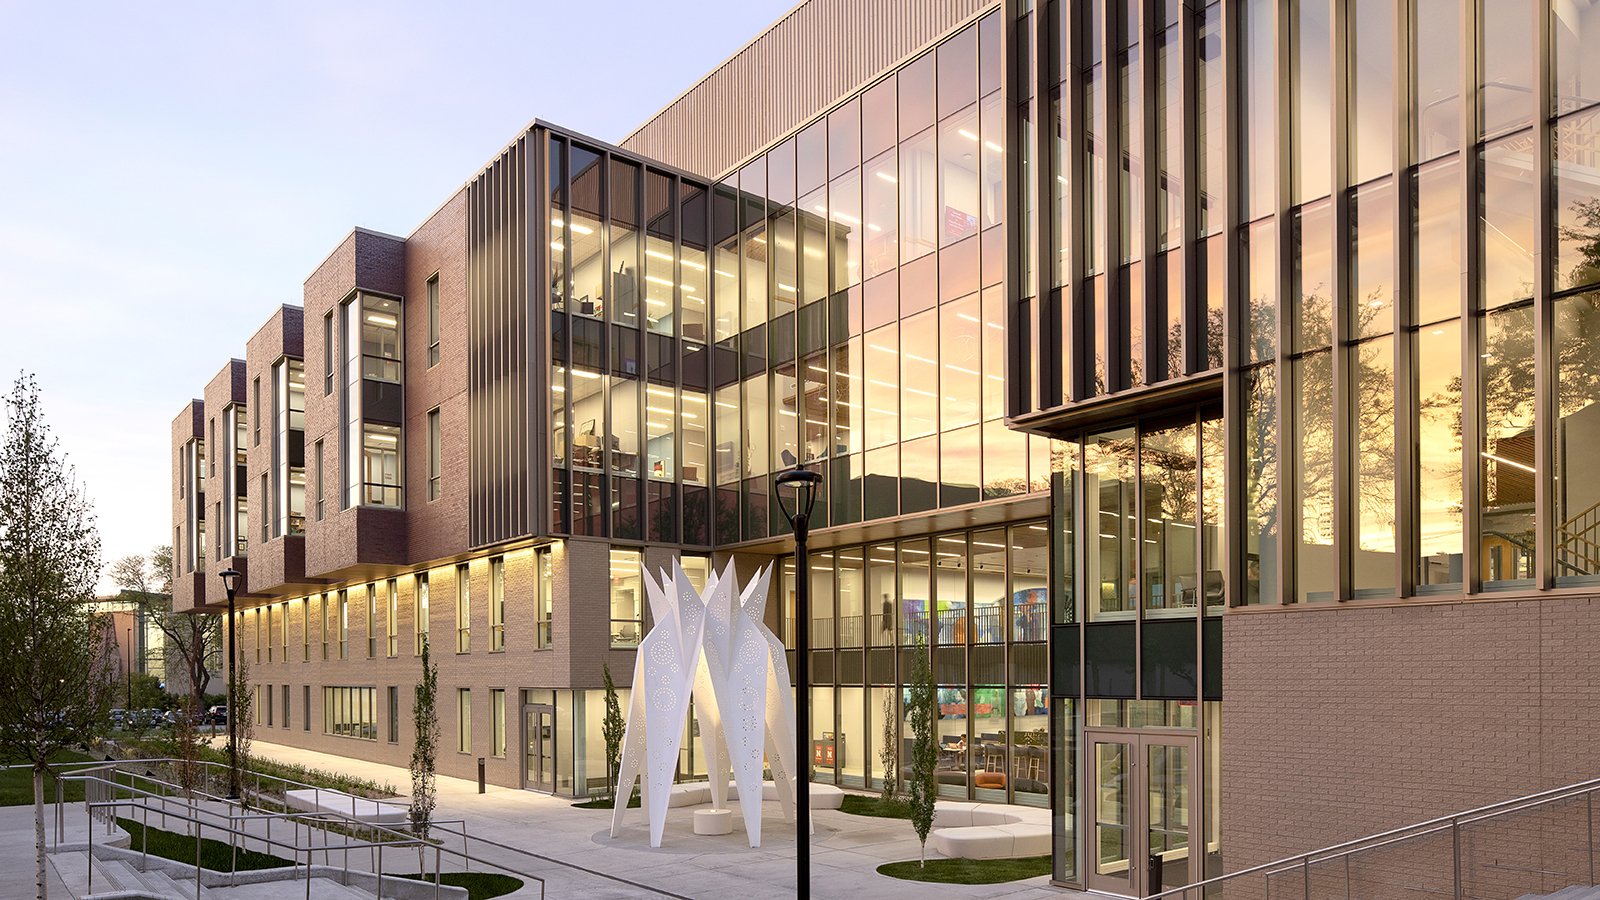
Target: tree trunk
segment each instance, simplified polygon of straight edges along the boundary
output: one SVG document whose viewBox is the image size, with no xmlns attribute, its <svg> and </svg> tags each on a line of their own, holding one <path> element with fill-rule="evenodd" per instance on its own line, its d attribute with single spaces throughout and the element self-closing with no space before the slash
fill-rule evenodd
<svg viewBox="0 0 1600 900">
<path fill-rule="evenodd" d="M 925 840 L 920 842 L 920 853 L 919 868 L 925 869 L 926 861 L 926 846 Z"/>
<path fill-rule="evenodd" d="M 46 858 L 44 820 L 43 785 L 44 769 L 36 764 L 33 773 L 35 829 L 36 872 L 37 900 L 47 900 Z M 57 789 L 61 787 L 58 782 Z"/>
</svg>

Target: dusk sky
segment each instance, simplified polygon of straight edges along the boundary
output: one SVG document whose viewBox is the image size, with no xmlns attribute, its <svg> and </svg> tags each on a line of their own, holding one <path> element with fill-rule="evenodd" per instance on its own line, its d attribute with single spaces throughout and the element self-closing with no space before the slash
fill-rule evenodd
<svg viewBox="0 0 1600 900">
<path fill-rule="evenodd" d="M 0 387 L 8 394 L 20 371 L 37 375 L 47 421 L 96 507 L 105 563 L 171 541 L 169 434 L 171 421 L 281 303 L 301 303 L 303 281 L 355 225 L 405 236 L 536 117 L 615 143 L 792 7 L 792 0 L 705 0 L 695 3 L 252 3 L 53 4 L 0 0 L 8 40 L 0 61 L 0 348 Z"/>
</svg>

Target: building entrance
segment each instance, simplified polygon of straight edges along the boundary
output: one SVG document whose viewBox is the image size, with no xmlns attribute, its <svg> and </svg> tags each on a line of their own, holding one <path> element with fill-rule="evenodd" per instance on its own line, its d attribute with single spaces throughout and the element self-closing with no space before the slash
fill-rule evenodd
<svg viewBox="0 0 1600 900">
<path fill-rule="evenodd" d="M 554 709 L 551 705 L 531 704 L 523 706 L 525 731 L 525 789 L 544 792 L 555 792 L 555 742 Z"/>
<path fill-rule="evenodd" d="M 1199 844 L 1198 817 L 1191 815 L 1198 794 L 1194 762 L 1198 759 L 1196 735 L 1087 729 L 1085 735 L 1093 827 L 1088 832 L 1087 885 L 1091 890 L 1139 898 L 1198 881 L 1197 855 L 1190 850 Z"/>
</svg>

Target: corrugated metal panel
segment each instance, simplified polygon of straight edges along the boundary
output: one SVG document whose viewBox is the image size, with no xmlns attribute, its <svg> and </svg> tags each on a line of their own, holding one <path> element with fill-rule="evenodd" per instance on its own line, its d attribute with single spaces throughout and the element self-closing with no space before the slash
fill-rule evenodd
<svg viewBox="0 0 1600 900">
<path fill-rule="evenodd" d="M 526 139 L 516 141 L 469 185 L 468 283 L 469 539 L 475 547 L 529 534 L 527 491 L 527 348 L 526 321 L 527 295 Z"/>
<path fill-rule="evenodd" d="M 738 163 L 979 11 L 994 5 L 992 0 L 813 0 L 795 9 L 624 139 L 621 148 L 715 179 Z"/>
</svg>

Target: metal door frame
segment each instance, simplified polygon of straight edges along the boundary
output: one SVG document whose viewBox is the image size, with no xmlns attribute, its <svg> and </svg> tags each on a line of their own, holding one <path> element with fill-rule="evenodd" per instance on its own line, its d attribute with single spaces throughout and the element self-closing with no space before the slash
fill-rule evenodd
<svg viewBox="0 0 1600 900">
<path fill-rule="evenodd" d="M 1189 854 L 1187 884 L 1200 879 L 1198 867 L 1203 857 L 1200 830 L 1202 825 L 1199 760 L 1200 734 L 1190 729 L 1159 729 L 1084 728 L 1082 740 L 1083 755 L 1080 770 L 1088 776 L 1081 780 L 1087 793 L 1080 808 L 1088 814 L 1080 829 L 1079 851 L 1085 888 L 1091 892 L 1121 896 L 1143 897 L 1163 890 L 1159 886 L 1153 890 L 1145 883 L 1148 879 L 1149 788 L 1148 748 L 1152 746 L 1172 746 L 1185 748 L 1190 755 L 1187 769 Z M 1095 872 L 1097 865 L 1096 829 L 1098 818 L 1098 774 L 1094 766 L 1096 742 L 1131 745 L 1131 769 L 1124 774 L 1128 781 L 1128 805 L 1127 826 L 1130 834 L 1128 887 L 1124 890 L 1114 879 L 1110 884 Z"/>
<path fill-rule="evenodd" d="M 525 703 L 522 707 L 522 726 L 523 788 L 527 790 L 554 794 L 556 785 L 556 774 L 554 770 L 556 733 L 557 724 L 554 704 L 545 704 Z M 529 763 L 529 747 L 534 735 L 529 733 L 528 715 L 548 714 L 550 718 L 550 748 L 540 747 L 541 751 L 547 749 L 552 765 L 551 771 L 541 773 L 546 777 L 542 782 L 535 782 L 535 774 Z"/>
</svg>

